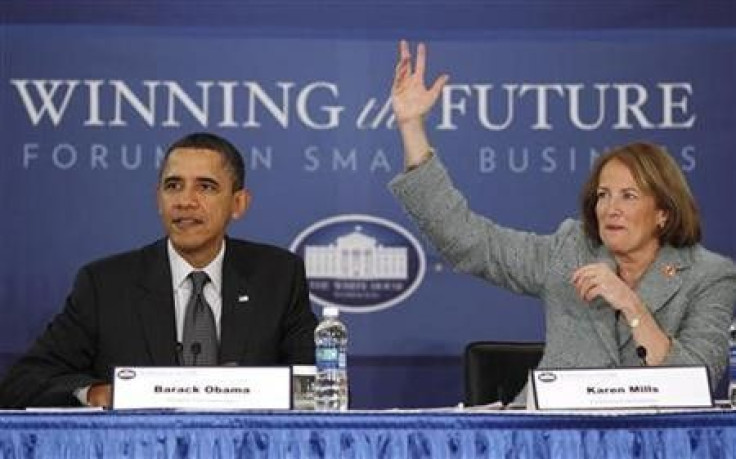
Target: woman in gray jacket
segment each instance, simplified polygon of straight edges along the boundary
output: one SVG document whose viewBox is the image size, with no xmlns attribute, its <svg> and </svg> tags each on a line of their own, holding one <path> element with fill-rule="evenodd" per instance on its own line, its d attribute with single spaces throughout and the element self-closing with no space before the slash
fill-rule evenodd
<svg viewBox="0 0 736 459">
<path fill-rule="evenodd" d="M 425 134 L 423 118 L 435 103 L 448 77 L 442 74 L 428 89 L 424 82 L 426 48 L 419 43 L 414 66 L 407 42 L 402 41 L 392 92 L 393 109 L 404 146 L 405 171 L 390 183 L 391 190 L 436 249 L 459 270 L 479 276 L 501 287 L 541 298 L 546 306 L 546 346 L 539 368 L 560 368 L 637 366 L 643 354 L 647 365 L 706 365 L 714 382 L 722 376 L 728 357 L 728 330 L 736 297 L 736 269 L 731 261 L 703 248 L 697 207 L 679 167 L 661 147 L 646 143 L 636 143 L 613 149 L 598 159 L 581 193 L 582 221 L 565 220 L 553 235 L 540 235 L 504 228 L 470 210 L 461 194 L 454 188 L 445 169 Z"/>
</svg>

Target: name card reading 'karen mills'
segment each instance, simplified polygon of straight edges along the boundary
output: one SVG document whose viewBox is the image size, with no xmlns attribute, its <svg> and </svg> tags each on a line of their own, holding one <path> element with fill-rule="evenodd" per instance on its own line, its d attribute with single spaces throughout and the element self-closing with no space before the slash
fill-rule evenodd
<svg viewBox="0 0 736 459">
<path fill-rule="evenodd" d="M 530 371 L 531 381 L 528 408 L 532 409 L 549 410 L 654 408 L 704 408 L 713 406 L 707 370 L 704 366 L 684 366 L 680 367 L 644 367 L 601 369 L 542 369 Z"/>
<path fill-rule="evenodd" d="M 220 410 L 255 409 L 291 409 L 291 367 L 176 367 L 118 367 L 114 368 L 112 409 L 163 409 Z"/>
</svg>

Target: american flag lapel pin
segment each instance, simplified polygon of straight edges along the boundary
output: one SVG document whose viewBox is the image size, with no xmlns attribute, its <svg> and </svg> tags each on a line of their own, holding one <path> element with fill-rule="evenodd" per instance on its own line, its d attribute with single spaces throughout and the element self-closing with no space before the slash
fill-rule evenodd
<svg viewBox="0 0 736 459">
<path fill-rule="evenodd" d="M 238 302 L 240 303 L 244 303 L 249 301 L 249 296 L 246 294 L 242 294 L 238 296 Z"/>
</svg>

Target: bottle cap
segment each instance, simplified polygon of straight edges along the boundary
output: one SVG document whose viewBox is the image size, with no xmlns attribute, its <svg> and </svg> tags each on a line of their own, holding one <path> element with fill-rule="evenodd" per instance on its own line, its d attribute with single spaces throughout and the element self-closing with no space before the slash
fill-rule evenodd
<svg viewBox="0 0 736 459">
<path fill-rule="evenodd" d="M 339 308 L 332 306 L 328 306 L 323 308 L 323 317 L 338 317 L 339 313 Z"/>
</svg>

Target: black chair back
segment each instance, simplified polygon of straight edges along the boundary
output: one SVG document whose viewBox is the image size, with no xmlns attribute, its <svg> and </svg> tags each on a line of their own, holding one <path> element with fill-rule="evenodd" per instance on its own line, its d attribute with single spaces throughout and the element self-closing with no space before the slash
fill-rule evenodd
<svg viewBox="0 0 736 459">
<path fill-rule="evenodd" d="M 536 367 L 541 358 L 545 343 L 527 342 L 503 342 L 481 341 L 471 343 L 466 346 L 464 357 L 465 381 L 465 406 L 487 404 L 499 400 L 505 404 L 509 404 L 525 385 L 528 377 L 528 371 Z"/>
</svg>

